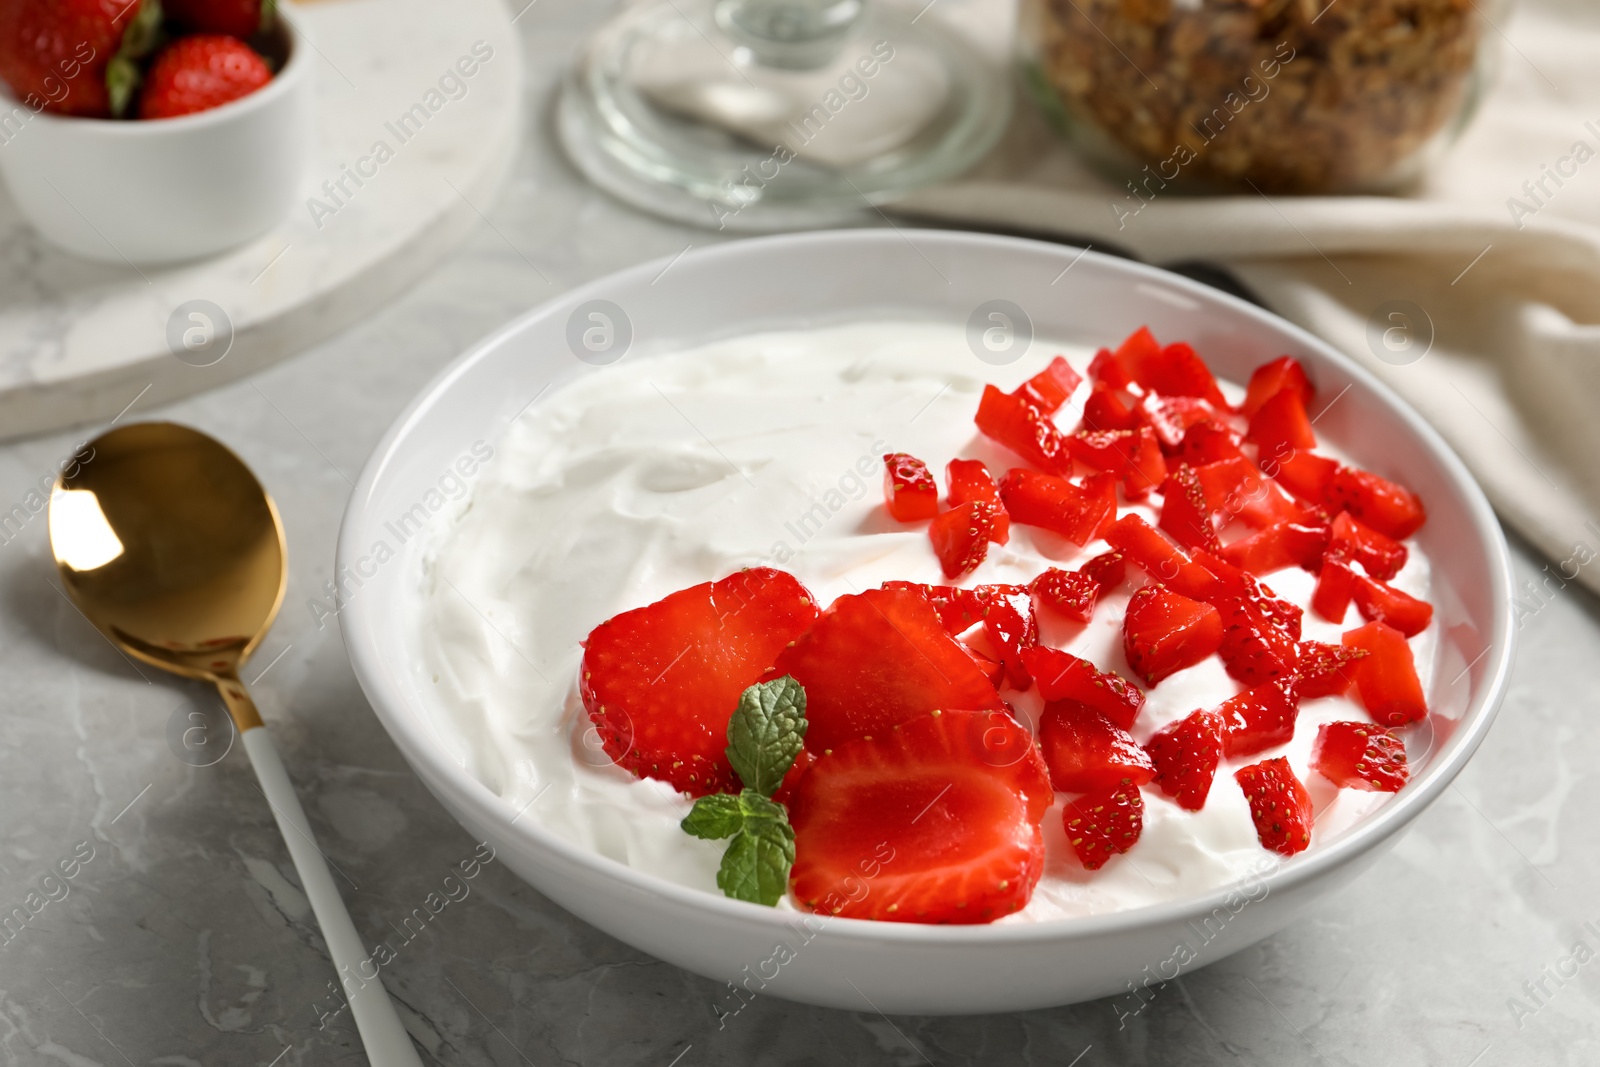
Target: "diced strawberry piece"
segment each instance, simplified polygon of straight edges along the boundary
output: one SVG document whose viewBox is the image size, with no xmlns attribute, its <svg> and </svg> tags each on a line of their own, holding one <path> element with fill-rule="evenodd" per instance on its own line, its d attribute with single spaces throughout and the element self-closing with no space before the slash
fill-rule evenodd
<svg viewBox="0 0 1600 1067">
<path fill-rule="evenodd" d="M 1083 425 L 1085 429 L 1095 431 L 1124 431 L 1135 430 L 1146 424 L 1144 413 L 1119 390 L 1106 385 L 1096 383 L 1084 405 Z"/>
<path fill-rule="evenodd" d="M 1164 453 L 1171 454 L 1177 450 L 1191 427 L 1204 423 L 1221 424 L 1218 410 L 1206 401 L 1193 396 L 1168 396 L 1152 393 L 1145 396 L 1140 403 Z"/>
<path fill-rule="evenodd" d="M 1085 623 L 1090 621 L 1101 590 L 1100 583 L 1088 574 L 1052 568 L 1036 577 L 1030 585 L 1035 604 L 1044 609 L 1054 611 L 1074 622 Z"/>
<path fill-rule="evenodd" d="M 1341 625 L 1354 592 L 1356 575 L 1347 564 L 1331 554 L 1322 565 L 1311 602 L 1312 609 L 1323 619 Z"/>
<path fill-rule="evenodd" d="M 1063 816 L 1066 835 L 1080 861 L 1087 870 L 1098 870 L 1113 856 L 1129 851 L 1142 834 L 1143 802 L 1139 788 L 1132 784 L 1108 790 L 1093 792 L 1077 798 L 1066 805 Z"/>
<path fill-rule="evenodd" d="M 1041 718 L 1039 732 L 1040 746 L 1054 789 L 1067 792 L 1085 792 L 1114 788 L 1122 784 L 1141 785 L 1154 778 L 1155 768 L 1149 756 L 1128 732 L 1097 711 L 1076 701 L 1064 700 L 1047 703 Z"/>
<path fill-rule="evenodd" d="M 1207 464 L 1244 457 L 1239 436 L 1229 427 L 1216 423 L 1201 422 L 1193 426 L 1185 433 L 1182 443 L 1173 459 L 1198 467 Z"/>
<path fill-rule="evenodd" d="M 994 522 L 990 540 L 997 544 L 1006 544 L 1009 539 L 1009 517 L 1004 509 L 997 484 L 983 463 L 977 460 L 957 459 L 949 462 L 946 470 L 949 487 L 949 501 L 952 506 L 976 502 L 990 505 L 995 509 Z"/>
<path fill-rule="evenodd" d="M 1304 408 L 1309 409 L 1314 396 L 1314 390 L 1302 366 L 1290 356 L 1285 355 L 1258 367 L 1252 374 L 1247 387 L 1247 397 L 1239 409 L 1246 417 L 1253 417 L 1266 401 L 1278 392 L 1286 389 L 1298 395 Z"/>
<path fill-rule="evenodd" d="M 1426 512 L 1421 500 L 1406 488 L 1370 472 L 1342 465 L 1334 473 L 1328 491 L 1329 500 L 1332 505 L 1348 511 L 1368 527 L 1395 540 L 1403 540 L 1417 531 L 1426 521 Z"/>
<path fill-rule="evenodd" d="M 957 579 L 975 569 L 986 557 L 996 519 L 996 508 L 992 505 L 975 501 L 959 505 L 938 515 L 929 526 L 929 535 L 945 576 L 950 579 Z"/>
<path fill-rule="evenodd" d="M 1159 585 L 1142 588 L 1130 601 L 1124 621 L 1124 650 L 1130 666 L 1148 685 L 1153 686 L 1172 674 L 1197 664 L 1217 651 L 1223 639 L 1223 623 L 1217 609 L 1209 604 L 1188 598 Z"/>
<path fill-rule="evenodd" d="M 1223 524 L 1237 518 L 1253 529 L 1260 529 L 1282 522 L 1304 521 L 1306 509 L 1296 504 L 1273 483 L 1263 478 L 1255 466 L 1241 456 L 1196 468 L 1196 472 L 1212 512 L 1221 512 Z"/>
<path fill-rule="evenodd" d="M 1285 856 L 1299 853 L 1309 846 L 1313 820 L 1313 810 L 1309 795 L 1285 758 L 1277 757 L 1235 771 L 1235 778 L 1247 798 L 1261 845 Z"/>
<path fill-rule="evenodd" d="M 1258 445 L 1261 462 L 1284 458 L 1316 447 L 1316 439 L 1300 395 L 1292 389 L 1284 389 L 1267 400 L 1251 418 L 1246 439 Z"/>
<path fill-rule="evenodd" d="M 1304 699 L 1341 695 L 1348 690 L 1354 679 L 1352 664 L 1369 654 L 1363 649 L 1350 648 L 1313 641 L 1303 641 L 1300 645 L 1300 653 L 1292 685 L 1298 697 Z"/>
<path fill-rule="evenodd" d="M 1130 472 L 1139 447 L 1136 430 L 1081 430 L 1066 437 L 1068 447 L 1074 459 L 1098 471 L 1110 472 L 1120 476 Z"/>
<path fill-rule="evenodd" d="M 930 602 L 938 612 L 941 623 L 951 635 L 959 634 L 982 622 L 988 615 L 993 605 L 1000 600 L 1028 597 L 1028 588 L 1020 585 L 990 584 L 965 588 L 896 581 L 882 583 L 882 589 L 911 592 Z"/>
<path fill-rule="evenodd" d="M 744 690 L 759 681 L 780 653 L 806 630 L 819 615 L 810 593 L 791 574 L 767 568 L 755 568 L 679 591 L 651 605 L 622 613 L 598 625 L 586 638 L 580 676 L 580 697 L 606 752 L 618 764 L 638 777 L 660 778 L 679 790 L 696 796 L 739 789 L 738 780 L 726 758 L 727 724 Z"/>
<path fill-rule="evenodd" d="M 1204 805 L 1224 749 L 1224 726 L 1221 716 L 1213 710 L 1199 710 L 1159 731 L 1146 746 L 1157 771 L 1152 783 L 1186 810 L 1200 810 Z"/>
<path fill-rule="evenodd" d="M 886 469 L 884 487 L 886 502 L 890 513 L 898 522 L 909 522 L 934 518 L 938 513 L 938 490 L 932 475 L 922 461 L 905 453 L 890 453 L 883 456 Z"/>
<path fill-rule="evenodd" d="M 1385 729 L 1369 723 L 1342 721 L 1320 725 L 1311 756 L 1311 767 L 1338 786 L 1371 791 L 1398 792 L 1410 778 L 1404 741 Z"/>
<path fill-rule="evenodd" d="M 1072 461 L 1064 437 L 1047 415 L 1025 398 L 1002 392 L 991 385 L 986 384 L 975 421 L 984 434 L 1017 454 L 1043 472 L 1064 476 L 1072 474 Z"/>
<path fill-rule="evenodd" d="M 1365 650 L 1369 655 L 1351 664 L 1347 671 L 1353 676 L 1363 705 L 1375 721 L 1386 726 L 1399 726 L 1422 719 L 1427 713 L 1426 701 L 1407 640 L 1401 632 L 1379 620 L 1342 634 L 1343 647 Z"/>
<path fill-rule="evenodd" d="M 1117 352 L 1118 361 L 1134 382 L 1146 389 L 1170 397 L 1186 396 L 1204 399 L 1219 409 L 1228 410 L 1227 402 L 1209 369 L 1188 343 L 1178 342 L 1157 349 L 1147 330 L 1142 338 L 1137 332 Z"/>
<path fill-rule="evenodd" d="M 862 594 L 842 596 L 779 656 L 768 676 L 792 675 L 807 693 L 808 747 L 819 754 L 857 736 L 881 734 L 914 715 L 938 709 L 1002 709 L 999 695 L 965 649 L 948 634 L 929 601 L 909 590 L 868 590 Z"/>
<path fill-rule="evenodd" d="M 1171 535 L 1181 546 L 1215 552 L 1221 552 L 1221 544 L 1211 520 L 1211 509 L 1207 502 L 1205 492 L 1193 468 L 1183 464 L 1168 476 L 1162 487 L 1163 503 L 1158 526 Z"/>
<path fill-rule="evenodd" d="M 1380 581 L 1361 575 L 1354 575 L 1353 599 L 1362 618 L 1368 621 L 1382 621 L 1393 627 L 1409 638 L 1423 631 L 1430 623 L 1433 613 L 1432 605 Z"/>
<path fill-rule="evenodd" d="M 1090 363 L 1089 372 L 1090 380 L 1096 385 L 1102 385 L 1115 390 L 1125 390 L 1133 384 L 1123 368 L 1115 353 L 1106 348 L 1100 348 Z M 1154 345 L 1153 336 L 1150 343 Z"/>
<path fill-rule="evenodd" d="M 997 597 L 991 602 L 983 623 L 985 633 L 1001 655 L 1008 679 L 1016 689 L 1025 690 L 1033 683 L 1023 658 L 1024 651 L 1038 644 L 1038 629 L 1031 596 L 1025 592 L 1020 595 Z"/>
<path fill-rule="evenodd" d="M 807 749 L 802 746 L 788 772 L 786 772 L 778 787 L 772 795 L 772 799 L 787 806 L 792 802 L 798 782 L 815 760 L 815 756 Z"/>
<path fill-rule="evenodd" d="M 1114 502 L 1108 504 L 1104 493 L 1089 492 L 1063 478 L 1015 467 L 1003 477 L 1000 488 L 1005 507 L 1015 522 L 1036 526 L 1052 531 L 1079 545 L 1090 542 L 1115 510 Z"/>
<path fill-rule="evenodd" d="M 1297 606 L 1273 597 L 1268 589 L 1256 587 L 1246 589 L 1243 594 L 1217 597 L 1212 602 L 1222 617 L 1223 637 L 1218 651 L 1230 676 L 1248 686 L 1255 686 L 1281 679 L 1287 680 L 1292 674 L 1298 659 L 1298 644 L 1301 628 L 1300 610 Z"/>
<path fill-rule="evenodd" d="M 874 738 L 849 741 L 820 757 L 801 780 L 789 815 L 796 839 L 789 885 L 798 906 L 816 913 L 866 919 L 926 923 L 986 923 L 1025 907 L 1042 872 L 1044 856 L 1041 820 L 1054 799 L 1047 771 L 1025 730 L 1002 712 L 949 711 L 920 715 Z"/>
<path fill-rule="evenodd" d="M 1251 755 L 1288 742 L 1293 738 L 1298 710 L 1298 699 L 1287 683 L 1269 682 L 1255 686 L 1228 699 L 1217 709 L 1225 724 L 1224 753 L 1229 758 Z"/>
<path fill-rule="evenodd" d="M 1137 431 L 1136 445 L 1131 468 L 1124 477 L 1124 490 L 1130 500 L 1141 500 L 1163 483 L 1167 473 L 1167 465 L 1153 431 L 1147 426 Z"/>
<path fill-rule="evenodd" d="M 1360 563 L 1370 576 L 1381 581 L 1389 581 L 1405 566 L 1409 553 L 1405 545 L 1366 526 L 1348 512 L 1341 512 L 1333 521 L 1330 533 L 1330 545 L 1342 558 Z"/>
<path fill-rule="evenodd" d="M 1090 707 L 1124 730 L 1130 730 L 1144 702 L 1144 693 L 1114 672 L 1103 672 L 1087 661 L 1063 651 L 1043 646 L 1038 646 L 1022 652 L 1023 661 L 1038 685 L 1040 695 L 1047 701 L 1073 701 Z"/>
<path fill-rule="evenodd" d="M 1219 556 L 1226 561 L 1258 576 L 1295 566 L 1314 571 L 1319 569 L 1329 542 L 1328 527 L 1282 522 L 1268 527 L 1224 547 Z"/>
<path fill-rule="evenodd" d="M 1072 368 L 1064 357 L 1057 355 L 1051 361 L 1047 368 L 1031 378 L 1016 390 L 1016 394 L 1030 401 L 1044 413 L 1051 414 L 1058 410 L 1068 399 L 1082 380 L 1082 376 Z"/>
<path fill-rule="evenodd" d="M 1332 491 L 1334 477 L 1340 466 L 1335 460 L 1309 452 L 1297 451 L 1285 456 L 1270 457 L 1264 450 L 1260 458 L 1260 465 L 1264 473 L 1273 478 L 1297 497 L 1317 505 L 1327 505 Z"/>
<path fill-rule="evenodd" d="M 1079 572 L 1095 580 L 1102 594 L 1121 586 L 1126 578 L 1126 564 L 1121 554 L 1112 549 L 1093 558 L 1079 568 Z"/>
<path fill-rule="evenodd" d="M 1202 599 L 1212 595 L 1220 588 L 1216 576 L 1202 565 L 1194 562 L 1137 514 L 1122 515 L 1104 535 L 1106 541 L 1119 553 L 1145 571 L 1153 580 L 1166 584 L 1185 596 Z"/>
</svg>

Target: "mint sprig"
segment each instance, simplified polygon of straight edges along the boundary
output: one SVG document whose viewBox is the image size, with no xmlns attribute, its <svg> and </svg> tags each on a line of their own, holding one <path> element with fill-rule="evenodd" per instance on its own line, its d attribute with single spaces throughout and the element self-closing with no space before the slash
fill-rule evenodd
<svg viewBox="0 0 1600 1067">
<path fill-rule="evenodd" d="M 805 690 L 794 678 L 786 676 L 745 689 L 729 722 L 727 756 L 745 788 L 738 794 L 714 794 L 699 798 L 681 824 L 685 832 L 705 840 L 730 839 L 718 872 L 717 884 L 728 897 L 773 906 L 783 897 L 794 858 L 794 835 L 783 804 L 770 799 L 797 757 L 807 728 Z"/>
</svg>

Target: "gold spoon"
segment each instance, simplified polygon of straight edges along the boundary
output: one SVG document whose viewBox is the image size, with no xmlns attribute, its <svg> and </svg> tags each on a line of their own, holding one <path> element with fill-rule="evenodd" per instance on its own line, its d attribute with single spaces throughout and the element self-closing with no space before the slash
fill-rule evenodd
<svg viewBox="0 0 1600 1067">
<path fill-rule="evenodd" d="M 264 637 L 282 603 L 286 582 L 286 548 L 282 526 L 273 501 L 243 462 L 223 445 L 198 431 L 171 423 L 155 422 L 119 427 L 88 443 L 87 457 L 60 475 L 50 502 L 49 527 L 52 552 L 70 598 L 86 616 L 123 652 L 161 669 L 216 685 L 254 768 L 320 926 L 371 1063 L 383 1067 L 422 1066 L 350 918 L 276 750 L 239 675 L 240 667 Z"/>
</svg>

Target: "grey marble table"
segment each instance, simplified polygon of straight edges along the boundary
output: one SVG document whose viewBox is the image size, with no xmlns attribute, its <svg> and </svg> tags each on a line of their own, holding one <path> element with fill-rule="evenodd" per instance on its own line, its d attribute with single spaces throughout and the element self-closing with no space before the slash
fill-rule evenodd
<svg viewBox="0 0 1600 1067">
<path fill-rule="evenodd" d="M 1528 603 L 1511 695 L 1489 740 L 1452 789 L 1373 870 L 1297 924 L 1254 948 L 1170 984 L 1123 1029 L 1109 1001 L 1008 1015 L 958 1018 L 881 1017 L 758 1000 L 722 1031 L 712 1010 L 718 986 L 643 955 L 578 922 L 494 863 L 410 941 L 395 928 L 475 847 L 411 774 L 367 707 L 347 664 L 336 624 L 319 627 L 305 604 L 331 576 L 334 535 L 354 476 L 394 414 L 444 362 L 513 315 L 568 286 L 633 262 L 708 245 L 714 237 L 645 219 L 586 187 L 552 147 L 547 120 L 551 85 L 603 5 L 543 0 L 518 21 L 529 54 L 527 141 L 508 188 L 469 243 L 400 300 L 351 331 L 265 373 L 158 411 L 135 407 L 125 418 L 164 416 L 197 425 L 234 445 L 278 498 L 293 564 L 285 611 L 248 673 L 324 847 L 347 880 L 344 893 L 363 936 L 401 946 L 384 977 L 431 1061 L 449 1064 L 1031 1064 L 1494 1065 L 1600 1063 L 1600 906 L 1595 821 L 1600 814 L 1600 737 L 1592 724 L 1600 698 L 1600 607 L 1592 596 L 1547 582 L 1542 562 L 1518 546 L 1518 578 L 1544 584 Z M 333 971 L 273 822 L 240 751 L 204 768 L 177 759 L 168 739 L 207 695 L 131 665 L 88 625 L 54 584 L 42 514 L 3 536 L 0 577 L 0 915 L 25 906 L 31 919 L 0 940 L 0 1059 L 15 1064 L 328 1065 L 364 1062 L 348 1015 L 326 1018 Z M 81 435 L 60 434 L 0 448 L 0 506 L 21 500 Z"/>
</svg>

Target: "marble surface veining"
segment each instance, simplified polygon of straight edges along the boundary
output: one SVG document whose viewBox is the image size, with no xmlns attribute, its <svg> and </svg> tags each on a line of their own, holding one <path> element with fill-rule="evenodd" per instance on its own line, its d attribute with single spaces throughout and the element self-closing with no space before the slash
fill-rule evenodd
<svg viewBox="0 0 1600 1067">
<path fill-rule="evenodd" d="M 330 576 L 336 527 L 357 470 L 396 412 L 445 361 L 508 318 L 561 289 L 644 258 L 693 253 L 717 238 L 640 217 L 583 185 L 554 149 L 546 121 L 551 88 L 578 43 L 604 12 L 593 0 L 540 0 L 516 21 L 526 49 L 526 140 L 507 191 L 469 242 L 400 299 L 342 335 L 248 379 L 162 409 L 136 404 L 125 418 L 173 417 L 233 444 L 276 496 L 286 522 L 292 568 L 285 610 L 247 673 L 363 936 L 395 951 L 383 975 L 431 1064 L 711 1065 L 963 1064 L 1485 1067 L 1600 1063 L 1600 851 L 1593 846 L 1600 807 L 1600 737 L 1592 722 L 1600 697 L 1600 602 L 1555 580 L 1519 545 L 1517 575 L 1545 591 L 1526 595 L 1521 649 L 1509 698 L 1491 735 L 1456 784 L 1370 872 L 1296 924 L 1253 948 L 1169 984 L 1123 1028 L 1110 1002 L 989 1017 L 923 1018 L 825 1010 L 760 998 L 719 1031 L 716 985 L 644 956 L 573 919 L 492 862 L 424 924 L 404 922 L 476 848 L 404 765 L 357 690 L 334 622 L 318 628 L 306 605 Z M 4 530 L 0 562 L 0 914 L 22 906 L 30 918 L 0 946 L 0 1062 L 23 1065 L 335 1065 L 364 1063 L 348 1014 L 329 1017 L 332 970 L 275 826 L 240 751 L 202 768 L 178 760 L 167 738 L 207 696 L 123 659 L 64 599 L 49 561 L 42 514 Z M 78 435 L 56 434 L 0 447 L 0 510 L 11 507 L 68 452 Z"/>
</svg>

